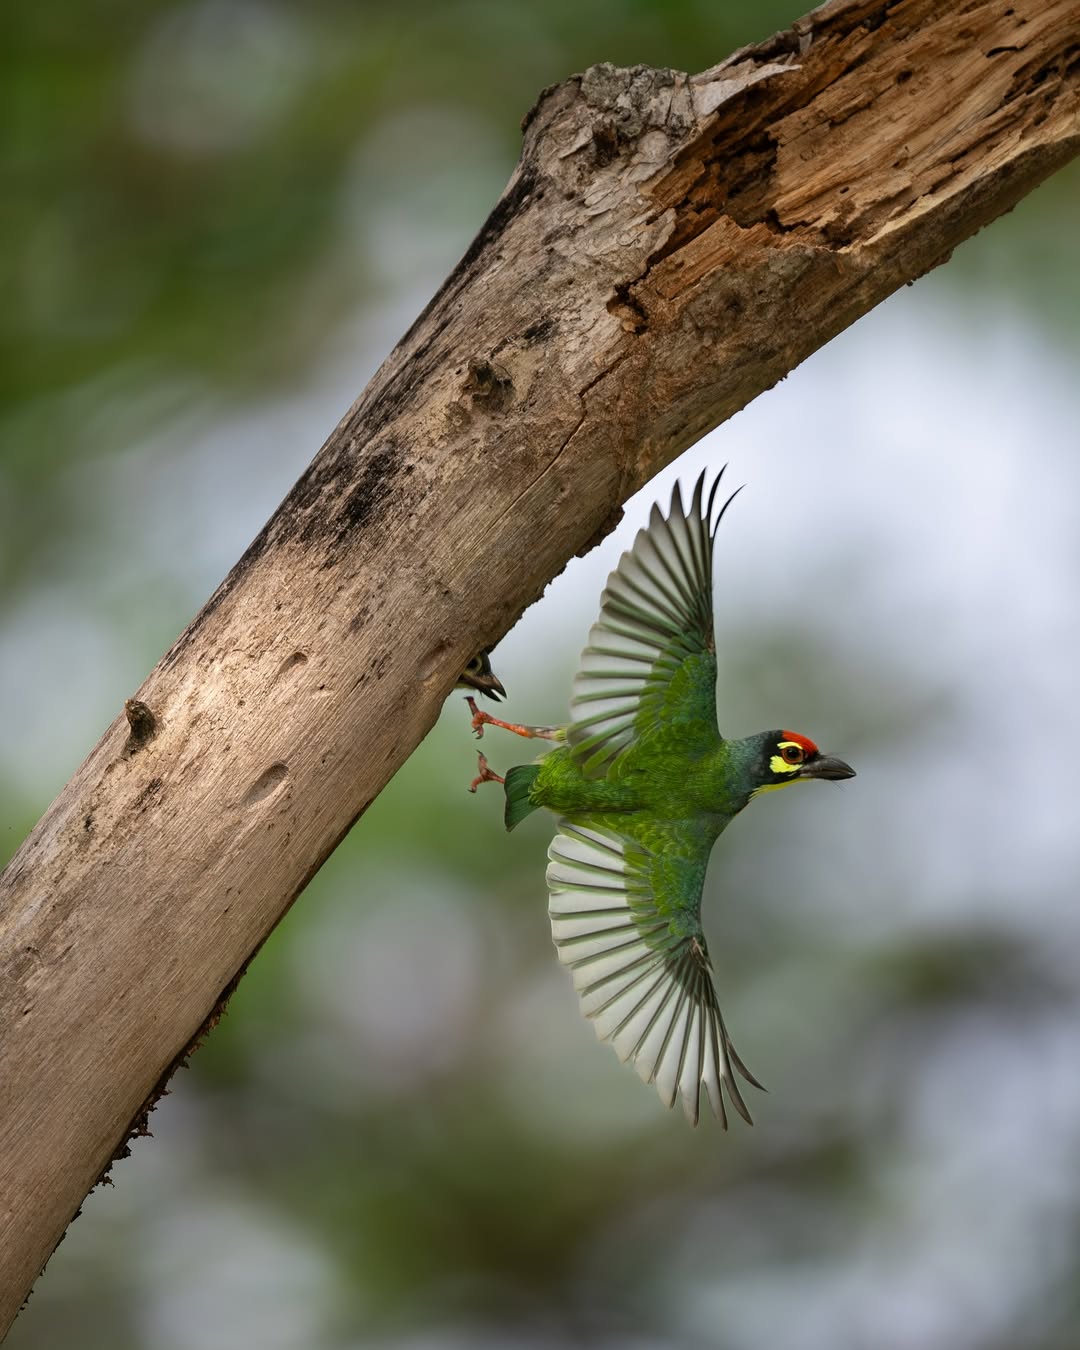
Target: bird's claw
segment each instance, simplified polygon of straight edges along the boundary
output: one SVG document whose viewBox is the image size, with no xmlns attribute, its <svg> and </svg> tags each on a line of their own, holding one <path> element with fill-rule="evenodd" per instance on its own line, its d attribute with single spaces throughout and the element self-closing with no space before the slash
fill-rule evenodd
<svg viewBox="0 0 1080 1350">
<path fill-rule="evenodd" d="M 548 726 L 529 726 L 505 721 L 477 708 L 475 701 L 470 695 L 465 700 L 472 714 L 471 727 L 478 739 L 482 737 L 484 726 L 490 725 L 499 727 L 525 738 L 541 738 L 551 740 L 557 740 L 561 738 L 562 733 L 560 728 Z"/>
<path fill-rule="evenodd" d="M 485 782 L 496 782 L 502 784 L 505 780 L 490 769 L 486 758 L 482 752 L 478 752 L 478 759 L 479 775 L 469 784 L 469 793 L 475 793 L 479 785 Z"/>
<path fill-rule="evenodd" d="M 467 696 L 465 700 L 472 715 L 471 727 L 478 739 L 482 738 L 484 725 L 492 721 L 491 716 L 478 708 L 473 696 Z"/>
</svg>

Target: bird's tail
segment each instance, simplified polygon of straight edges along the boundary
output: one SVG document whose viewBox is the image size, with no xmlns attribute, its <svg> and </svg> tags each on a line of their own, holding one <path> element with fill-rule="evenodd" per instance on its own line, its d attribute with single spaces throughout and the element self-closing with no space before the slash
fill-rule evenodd
<svg viewBox="0 0 1080 1350">
<path fill-rule="evenodd" d="M 538 807 L 530 798 L 530 790 L 540 770 L 540 765 L 535 763 L 513 767 L 508 770 L 505 777 L 505 812 L 504 817 L 507 830 L 511 830 Z"/>
</svg>

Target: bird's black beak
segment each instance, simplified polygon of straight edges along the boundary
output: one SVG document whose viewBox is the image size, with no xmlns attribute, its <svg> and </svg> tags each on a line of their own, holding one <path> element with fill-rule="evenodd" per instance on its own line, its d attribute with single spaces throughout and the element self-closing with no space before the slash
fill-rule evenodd
<svg viewBox="0 0 1080 1350">
<path fill-rule="evenodd" d="M 820 755 L 803 765 L 801 772 L 801 777 L 808 778 L 817 778 L 827 780 L 844 780 L 855 776 L 855 770 L 842 760 L 835 757 L 824 755 Z"/>
<path fill-rule="evenodd" d="M 491 671 L 487 673 L 475 676 L 467 676 L 464 681 L 480 692 L 496 702 L 506 697 L 506 692 L 500 681 Z"/>
<path fill-rule="evenodd" d="M 478 655 L 463 673 L 458 682 L 459 687 L 469 687 L 497 702 L 506 696 L 506 691 L 492 669 L 486 652 Z"/>
</svg>

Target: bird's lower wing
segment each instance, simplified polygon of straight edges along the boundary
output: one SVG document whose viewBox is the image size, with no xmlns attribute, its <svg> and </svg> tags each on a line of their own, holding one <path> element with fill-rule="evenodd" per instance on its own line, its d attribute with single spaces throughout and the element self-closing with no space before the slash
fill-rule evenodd
<svg viewBox="0 0 1080 1350">
<path fill-rule="evenodd" d="M 653 1083 L 669 1109 L 680 1095 L 687 1119 L 698 1124 L 700 1086 L 704 1085 L 713 1114 L 727 1127 L 722 1086 L 741 1117 L 753 1123 L 736 1081 L 736 1073 L 755 1086 L 761 1086 L 740 1061 L 728 1036 L 718 1005 L 703 933 L 673 932 L 669 914 L 658 907 L 650 875 L 658 859 L 638 842 L 606 829 L 563 821 L 550 847 L 547 874 L 553 939 L 561 961 L 570 968 L 583 1010 L 593 1022 L 600 1039 L 611 1043 L 622 1062 L 631 1061 L 643 1081 Z"/>
</svg>

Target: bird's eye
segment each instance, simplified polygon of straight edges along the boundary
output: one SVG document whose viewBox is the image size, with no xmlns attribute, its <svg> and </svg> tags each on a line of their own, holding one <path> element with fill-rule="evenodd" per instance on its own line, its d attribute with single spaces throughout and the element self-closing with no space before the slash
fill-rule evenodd
<svg viewBox="0 0 1080 1350">
<path fill-rule="evenodd" d="M 804 751 L 798 746 L 790 744 L 782 746 L 781 750 L 782 756 L 786 763 L 791 764 L 799 764 L 803 762 L 804 758 Z"/>
</svg>

